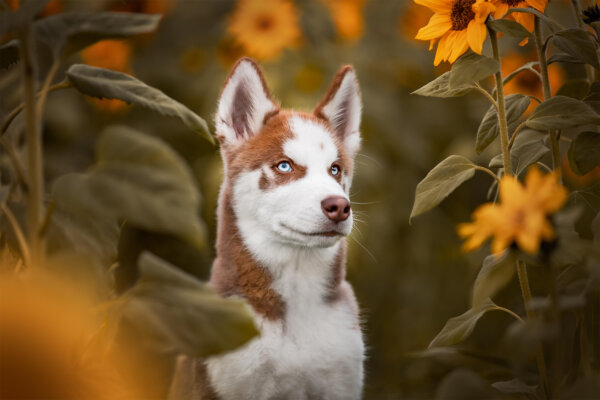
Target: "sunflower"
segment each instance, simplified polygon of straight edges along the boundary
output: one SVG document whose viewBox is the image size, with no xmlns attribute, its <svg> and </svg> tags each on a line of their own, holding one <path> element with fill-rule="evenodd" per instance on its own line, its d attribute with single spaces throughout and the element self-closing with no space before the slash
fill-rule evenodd
<svg viewBox="0 0 600 400">
<path fill-rule="evenodd" d="M 352 41 L 357 39 L 362 35 L 363 29 L 363 22 L 362 11 L 365 1 L 366 0 L 321 0 L 329 10 L 332 16 L 333 22 L 340 37 L 346 40 Z"/>
<path fill-rule="evenodd" d="M 487 18 L 495 9 L 493 4 L 484 0 L 413 0 L 418 4 L 428 7 L 435 12 L 426 26 L 421 28 L 417 34 L 416 39 L 430 40 L 430 51 L 434 44 L 439 40 L 434 62 L 436 66 L 442 61 L 448 61 L 452 63 L 470 47 L 476 53 L 481 54 L 483 43 L 486 37 L 486 29 L 485 22 Z"/>
<path fill-rule="evenodd" d="M 501 179 L 499 187 L 500 195 L 500 204 L 487 203 L 479 207 L 473 214 L 473 222 L 458 225 L 458 235 L 467 240 L 463 246 L 463 251 L 471 251 L 480 247 L 489 237 L 493 237 L 492 244 L 492 253 L 498 254 L 514 242 L 522 250 L 533 255 L 538 252 L 541 240 L 553 240 L 555 233 L 548 217 L 560 209 L 565 203 L 567 196 L 567 190 L 558 183 L 556 172 L 543 175 L 535 165 L 528 172 L 524 186 L 514 176 L 505 176 Z"/>
<path fill-rule="evenodd" d="M 293 4 L 289 1 L 283 0 L 239 0 L 230 20 L 228 31 L 249 55 L 258 59 L 267 60 L 277 57 L 285 47 L 294 47 L 300 39 L 300 33 L 297 14 Z"/>
<path fill-rule="evenodd" d="M 415 40 L 415 36 L 417 35 L 419 29 L 428 22 L 432 15 L 432 11 L 426 8 L 420 6 L 414 3 L 409 3 L 399 17 L 398 25 L 399 33 L 409 40 Z"/>
<path fill-rule="evenodd" d="M 494 15 L 494 19 L 500 19 L 506 14 L 509 8 L 527 8 L 532 7 L 543 14 L 549 0 L 491 0 L 496 8 Z M 530 13 L 512 12 L 507 18 L 512 19 L 524 26 L 529 32 L 532 32 L 534 28 L 534 15 Z M 528 42 L 528 38 L 526 38 L 519 44 L 523 45 Z"/>
</svg>

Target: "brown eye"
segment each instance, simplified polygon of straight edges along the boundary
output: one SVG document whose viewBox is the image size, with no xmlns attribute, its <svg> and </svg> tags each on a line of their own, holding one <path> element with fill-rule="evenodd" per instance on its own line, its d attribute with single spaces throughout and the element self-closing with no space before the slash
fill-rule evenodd
<svg viewBox="0 0 600 400">
<path fill-rule="evenodd" d="M 330 172 L 332 176 L 336 176 L 341 172 L 341 168 L 337 165 L 335 164 L 330 167 Z"/>
</svg>

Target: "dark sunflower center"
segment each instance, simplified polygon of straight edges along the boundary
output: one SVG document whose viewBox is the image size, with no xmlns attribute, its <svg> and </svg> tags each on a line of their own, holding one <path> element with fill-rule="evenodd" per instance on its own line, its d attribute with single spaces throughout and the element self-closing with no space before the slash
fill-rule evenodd
<svg viewBox="0 0 600 400">
<path fill-rule="evenodd" d="M 586 24 L 590 24 L 597 21 L 600 21 L 600 8 L 598 5 L 594 5 L 587 8 L 582 11 L 583 16 L 583 20 Z"/>
<path fill-rule="evenodd" d="M 523 1 L 524 0 L 501 0 L 502 3 L 506 4 L 510 7 L 516 7 L 517 5 Z"/>
<path fill-rule="evenodd" d="M 470 21 L 474 19 L 475 15 L 472 10 L 472 6 L 475 2 L 475 0 L 455 0 L 452 6 L 451 14 L 452 30 L 458 31 L 466 29 Z"/>
<path fill-rule="evenodd" d="M 256 25 L 259 30 L 265 31 L 270 29 L 274 24 L 274 22 L 272 16 L 268 15 L 262 15 L 257 18 Z"/>
</svg>

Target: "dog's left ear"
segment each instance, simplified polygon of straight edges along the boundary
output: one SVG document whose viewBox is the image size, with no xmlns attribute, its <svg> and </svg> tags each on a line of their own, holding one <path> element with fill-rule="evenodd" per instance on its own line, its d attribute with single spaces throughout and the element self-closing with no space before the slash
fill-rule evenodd
<svg viewBox="0 0 600 400">
<path fill-rule="evenodd" d="M 357 78 L 355 72 L 351 66 L 344 66 L 338 72 L 331 86 L 321 101 L 314 110 L 314 114 L 318 117 L 328 121 L 332 129 L 343 144 L 346 151 L 353 158 L 360 147 L 360 135 L 359 131 L 361 118 L 361 108 L 362 110 L 360 91 Z"/>
</svg>

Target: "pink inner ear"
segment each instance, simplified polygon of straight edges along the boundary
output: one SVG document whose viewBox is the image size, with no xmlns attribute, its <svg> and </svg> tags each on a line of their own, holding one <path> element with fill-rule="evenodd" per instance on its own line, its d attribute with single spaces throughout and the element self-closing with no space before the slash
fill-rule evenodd
<svg viewBox="0 0 600 400">
<path fill-rule="evenodd" d="M 237 87 L 234 96 L 232 115 L 232 124 L 237 138 L 243 138 L 246 131 L 248 136 L 253 134 L 250 129 L 250 125 L 249 118 L 254 109 L 251 97 L 244 82 L 242 80 Z"/>
<path fill-rule="evenodd" d="M 350 120 L 350 94 L 346 93 L 343 93 L 344 97 L 342 102 L 341 102 L 337 111 L 333 117 L 331 121 L 331 127 L 341 140 L 344 140 L 346 135 L 347 131 L 348 124 Z"/>
</svg>

